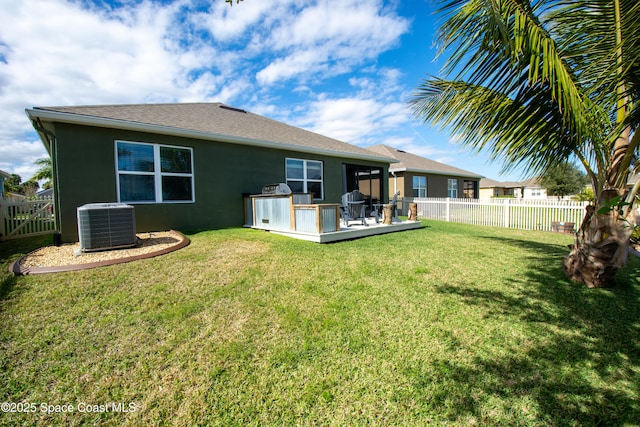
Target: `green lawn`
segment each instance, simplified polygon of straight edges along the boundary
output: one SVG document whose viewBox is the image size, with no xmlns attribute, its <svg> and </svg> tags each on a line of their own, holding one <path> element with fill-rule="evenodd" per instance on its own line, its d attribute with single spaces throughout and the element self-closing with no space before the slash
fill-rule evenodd
<svg viewBox="0 0 640 427">
<path fill-rule="evenodd" d="M 565 280 L 560 264 L 572 237 L 553 233 L 519 231 L 428 221 L 424 229 L 326 245 L 315 244 L 248 229 L 230 229 L 190 234 L 191 246 L 162 257 L 86 271 L 14 278 L 6 273 L 9 261 L 47 241 L 43 238 L 0 243 L 0 401 L 35 409 L 36 413 L 1 413 L 1 425 L 408 425 L 636 425 L 640 420 L 640 258 L 633 258 L 619 277 L 619 287 L 614 291 L 591 290 Z M 45 413 L 46 405 L 73 405 L 73 413 Z M 86 412 L 87 405 L 103 405 L 110 412 Z M 122 404 L 115 409 L 136 409 L 129 413 L 114 412 L 110 402 Z"/>
</svg>

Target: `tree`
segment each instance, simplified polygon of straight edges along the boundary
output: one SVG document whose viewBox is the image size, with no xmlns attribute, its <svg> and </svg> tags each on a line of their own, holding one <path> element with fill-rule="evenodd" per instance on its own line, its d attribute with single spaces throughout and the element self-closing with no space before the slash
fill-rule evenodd
<svg viewBox="0 0 640 427">
<path fill-rule="evenodd" d="M 594 193 L 592 188 L 590 187 L 586 187 L 579 193 L 575 196 L 573 198 L 574 200 L 581 201 L 588 201 L 593 203 L 594 199 Z"/>
<path fill-rule="evenodd" d="M 494 160 L 502 159 L 505 171 L 525 163 L 533 173 L 543 174 L 574 156 L 583 164 L 594 190 L 595 205 L 589 208 L 576 236 L 574 246 L 563 262 L 568 277 L 592 287 L 609 287 L 614 285 L 616 272 L 626 264 L 636 195 L 640 188 L 637 184 L 630 192 L 625 185 L 639 151 L 640 133 L 636 131 L 640 116 L 637 104 L 640 91 L 640 4 L 635 0 L 450 0 L 439 11 L 446 19 L 439 32 L 441 52 L 452 52 L 443 69 L 449 80 L 433 77 L 422 81 L 411 102 L 414 113 L 422 119 L 450 127 L 455 134 L 463 136 L 461 142 L 477 151 L 488 150 Z"/>
<path fill-rule="evenodd" d="M 53 176 L 52 171 L 52 162 L 51 158 L 43 158 L 35 161 L 35 164 L 40 167 L 31 179 L 30 177 L 30 181 L 46 181 L 42 186 L 43 189 L 48 189 L 52 187 L 52 180 Z"/>
<path fill-rule="evenodd" d="M 29 180 L 30 181 L 23 182 L 21 177 L 16 174 L 11 174 L 11 177 L 4 182 L 5 193 L 12 193 L 26 196 L 30 196 L 34 194 L 39 188 L 38 182 Z"/>
<path fill-rule="evenodd" d="M 573 194 L 577 194 L 583 191 L 588 182 L 588 178 L 580 171 L 576 165 L 567 162 L 556 166 L 550 169 L 547 174 L 541 177 L 539 181 L 542 187 L 546 189 L 548 195 L 562 197 Z"/>
<path fill-rule="evenodd" d="M 21 184 L 20 190 L 20 194 L 27 196 L 34 196 L 40 187 L 38 182 L 36 181 L 29 180 Z"/>
<path fill-rule="evenodd" d="M 16 174 L 11 174 L 10 178 L 6 179 L 4 182 L 5 193 L 11 193 L 22 194 L 21 191 L 21 184 L 22 180 L 20 176 Z"/>
</svg>

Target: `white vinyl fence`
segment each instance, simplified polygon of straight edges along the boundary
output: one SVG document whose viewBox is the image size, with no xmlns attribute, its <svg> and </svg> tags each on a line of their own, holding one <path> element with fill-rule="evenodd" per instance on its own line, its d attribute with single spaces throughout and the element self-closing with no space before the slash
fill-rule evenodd
<svg viewBox="0 0 640 427">
<path fill-rule="evenodd" d="M 581 224 L 588 202 L 582 202 L 546 199 L 511 199 L 507 198 L 483 199 L 418 198 L 404 198 L 402 209 L 405 214 L 411 201 L 417 204 L 418 219 L 430 219 L 479 225 L 532 230 L 553 231 L 552 223 L 574 223 L 576 229 Z"/>
<path fill-rule="evenodd" d="M 54 203 L 52 198 L 36 198 L 16 201 L 4 200 L 0 199 L 0 240 L 2 240 L 25 237 L 34 235 L 51 234 L 56 231 L 56 226 L 54 218 Z"/>
</svg>

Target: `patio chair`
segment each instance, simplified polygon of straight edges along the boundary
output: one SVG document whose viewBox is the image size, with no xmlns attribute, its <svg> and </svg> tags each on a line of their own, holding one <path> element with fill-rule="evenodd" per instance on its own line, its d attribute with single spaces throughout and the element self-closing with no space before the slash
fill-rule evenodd
<svg viewBox="0 0 640 427">
<path fill-rule="evenodd" d="M 364 196 L 357 189 L 351 192 L 343 194 L 341 200 L 341 205 L 340 207 L 342 219 L 346 227 L 349 227 L 349 221 L 361 221 L 362 225 L 366 226 L 367 224 L 365 220 L 365 203 Z"/>
</svg>

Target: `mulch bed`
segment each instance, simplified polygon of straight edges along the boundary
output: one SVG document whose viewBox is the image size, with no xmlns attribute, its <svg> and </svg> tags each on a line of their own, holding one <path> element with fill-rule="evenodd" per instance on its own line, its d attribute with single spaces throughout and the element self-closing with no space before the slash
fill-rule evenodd
<svg viewBox="0 0 640 427">
<path fill-rule="evenodd" d="M 40 248 L 20 258 L 9 266 L 10 271 L 17 275 L 36 274 L 80 270 L 128 262 L 163 255 L 181 249 L 189 244 L 190 240 L 182 234 L 173 230 L 161 232 L 143 233 L 137 234 L 137 243 L 135 247 L 130 248 L 92 252 L 80 253 L 79 243 Z"/>
</svg>

